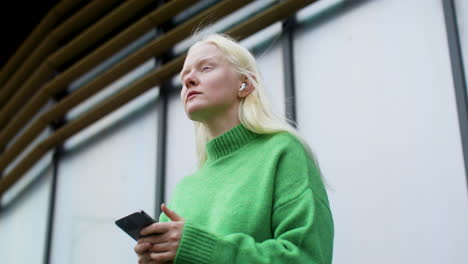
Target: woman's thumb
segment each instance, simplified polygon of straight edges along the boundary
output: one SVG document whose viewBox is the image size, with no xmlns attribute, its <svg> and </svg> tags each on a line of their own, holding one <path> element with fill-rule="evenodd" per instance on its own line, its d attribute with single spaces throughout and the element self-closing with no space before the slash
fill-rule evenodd
<svg viewBox="0 0 468 264">
<path fill-rule="evenodd" d="M 168 216 L 171 221 L 180 221 L 184 219 L 176 213 L 172 210 L 171 210 L 163 203 L 161 206 L 161 210 Z"/>
</svg>

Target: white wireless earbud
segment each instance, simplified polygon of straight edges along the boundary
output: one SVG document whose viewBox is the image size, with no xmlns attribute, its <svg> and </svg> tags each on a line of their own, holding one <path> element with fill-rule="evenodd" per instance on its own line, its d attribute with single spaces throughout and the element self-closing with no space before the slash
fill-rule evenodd
<svg viewBox="0 0 468 264">
<path fill-rule="evenodd" d="M 247 83 L 243 82 L 241 85 L 240 90 L 239 88 L 240 91 L 244 90 L 247 86 Z"/>
</svg>

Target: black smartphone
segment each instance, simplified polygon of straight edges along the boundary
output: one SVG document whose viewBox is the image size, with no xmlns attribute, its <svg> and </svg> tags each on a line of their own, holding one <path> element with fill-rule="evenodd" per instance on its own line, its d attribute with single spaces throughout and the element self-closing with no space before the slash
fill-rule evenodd
<svg viewBox="0 0 468 264">
<path fill-rule="evenodd" d="M 143 211 L 133 213 L 129 215 L 115 221 L 115 224 L 119 227 L 134 239 L 137 240 L 141 238 L 140 233 L 141 230 L 145 227 L 152 224 L 152 223 L 157 222 L 142 210 Z"/>
</svg>

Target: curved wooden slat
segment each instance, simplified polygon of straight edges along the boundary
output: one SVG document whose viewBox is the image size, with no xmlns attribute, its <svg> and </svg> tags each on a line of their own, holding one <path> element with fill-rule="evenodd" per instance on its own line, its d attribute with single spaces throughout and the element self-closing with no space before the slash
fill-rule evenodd
<svg viewBox="0 0 468 264">
<path fill-rule="evenodd" d="M 81 30 L 89 23 L 93 21 L 107 11 L 107 9 L 115 5 L 120 0 L 101 0 L 99 1 L 93 1 L 87 5 L 66 21 L 50 33 L 37 49 L 35 49 L 21 66 L 6 83 L 0 91 L 0 110 L 8 103 L 10 98 L 23 81 L 42 63 L 47 56 L 55 50 L 57 50 L 64 40 L 71 35 Z M 48 80 L 47 79 L 53 71 L 51 72 L 44 68 L 43 72 L 41 73 L 42 79 Z M 4 120 L 0 120 L 0 128 L 3 127 Z M 5 119 L 5 115 L 1 117 Z M 43 74 L 48 72 L 50 74 Z"/>
<path fill-rule="evenodd" d="M 42 115 L 40 119 L 35 121 L 31 127 L 9 148 L 5 152 L 0 158 L 0 170 L 2 170 L 28 146 L 34 139 L 47 125 L 51 121 L 65 114 L 70 109 L 102 89 L 108 84 L 131 70 L 153 56 L 157 56 L 168 50 L 179 41 L 183 39 L 191 33 L 193 29 L 199 26 L 201 22 L 209 18 L 215 21 L 235 10 L 251 2 L 251 0 L 243 0 L 241 1 L 226 1 L 219 3 L 210 9 L 205 11 L 159 38 L 130 56 L 124 61 L 107 71 L 96 79 L 82 87 L 73 94 L 69 96 Z M 47 100 L 42 95 L 42 99 L 45 103 Z M 29 132 L 33 129 L 36 133 Z M 213 17 L 212 13 L 218 14 Z M 40 129 L 36 128 L 43 127 Z"/>
<path fill-rule="evenodd" d="M 17 70 L 26 58 L 53 29 L 60 21 L 64 14 L 66 14 L 71 10 L 83 2 L 85 0 L 75 1 L 71 1 L 63 0 L 51 9 L 40 23 L 27 38 L 14 54 L 7 62 L 2 68 L 2 70 L 0 73 L 0 91 L 2 90 L 3 86 L 13 73 L 16 69 Z"/>
<path fill-rule="evenodd" d="M 0 180 L 0 195 L 6 191 L 13 184 L 48 151 L 73 135 L 92 124 L 101 118 L 155 86 L 170 78 L 179 71 L 182 66 L 184 59 L 184 54 L 159 68 L 115 95 L 112 96 L 85 114 L 72 121 L 61 128 L 38 145 L 21 160 L 4 178 Z M 251 18 L 230 30 L 226 33 L 244 38 L 260 30 L 265 27 L 289 16 L 301 8 L 315 1 L 313 0 L 286 0 Z M 47 123 L 47 120 L 42 121 Z"/>
<path fill-rule="evenodd" d="M 37 92 L 23 108 L 18 112 L 13 108 L 6 110 L 0 112 L 0 120 L 14 116 L 5 128 L 0 131 L 0 149 L 7 144 L 12 137 L 33 117 L 35 112 L 46 104 L 52 94 L 53 95 L 67 88 L 70 83 L 130 43 L 145 33 L 170 19 L 170 18 L 199 0 L 173 0 L 157 9 L 141 19 L 137 22 L 85 57 L 57 76 L 40 89 L 41 93 Z M 34 83 L 27 83 L 28 87 L 33 87 Z M 42 96 L 47 93 L 49 96 Z"/>
<path fill-rule="evenodd" d="M 76 91 L 57 104 L 53 106 L 50 110 L 43 114 L 43 119 L 51 121 L 64 115 L 69 110 L 91 96 L 103 89 L 108 85 L 152 57 L 161 55 L 187 36 L 204 21 L 208 19 L 215 21 L 246 5 L 253 0 L 239 0 L 237 1 L 224 1 L 219 3 L 172 30 L 148 44 L 125 59 Z M 11 160 L 18 155 L 20 151 L 26 147 L 34 138 L 27 140 L 20 140 L 14 143 L 13 146 L 6 150 L 4 155 L 0 156 L 0 171 L 4 169 Z M 51 90 L 52 88 L 57 89 L 63 89 L 67 86 L 57 87 L 50 87 L 45 86 L 43 90 L 45 94 L 53 95 L 61 90 Z M 13 131 L 7 130 L 0 135 L 0 142 L 7 142 L 4 135 L 13 136 Z M 35 100 L 41 100 L 44 105 L 47 101 L 46 97 L 39 95 Z"/>
</svg>

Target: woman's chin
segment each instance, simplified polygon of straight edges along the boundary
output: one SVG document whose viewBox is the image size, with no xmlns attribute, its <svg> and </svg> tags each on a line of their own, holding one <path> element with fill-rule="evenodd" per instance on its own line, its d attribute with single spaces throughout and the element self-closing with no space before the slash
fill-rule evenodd
<svg viewBox="0 0 468 264">
<path fill-rule="evenodd" d="M 186 110 L 186 114 L 189 119 L 193 121 L 197 121 L 200 122 L 204 120 L 204 114 L 203 108 L 199 107 L 191 107 L 187 109 Z"/>
</svg>

